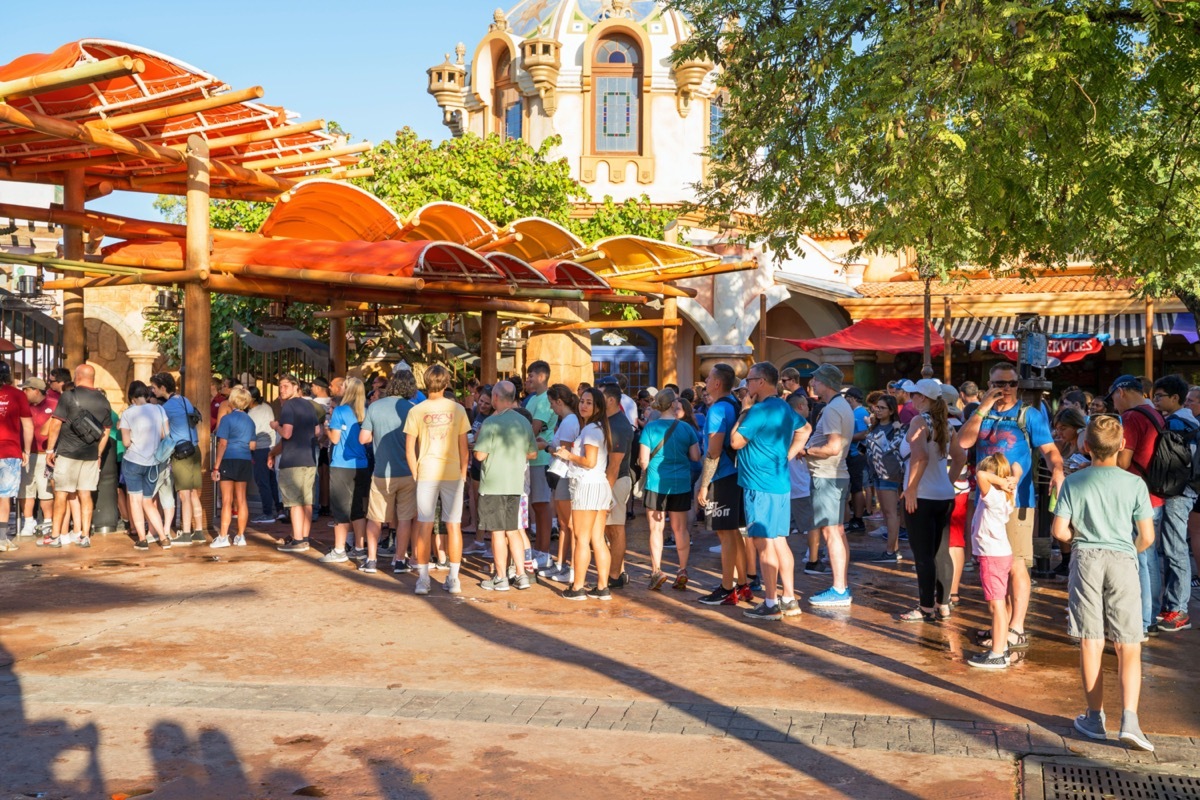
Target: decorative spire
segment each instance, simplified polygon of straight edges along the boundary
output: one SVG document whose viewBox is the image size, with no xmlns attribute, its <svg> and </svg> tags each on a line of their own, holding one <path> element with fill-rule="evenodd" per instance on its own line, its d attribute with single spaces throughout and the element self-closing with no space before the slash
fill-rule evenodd
<svg viewBox="0 0 1200 800">
<path fill-rule="evenodd" d="M 510 26 L 507 18 L 504 12 L 501 8 L 496 8 L 493 14 L 493 22 L 490 26 L 490 31 L 496 31 L 507 32 Z"/>
<path fill-rule="evenodd" d="M 456 59 L 455 63 L 461 66 L 465 65 L 466 46 L 463 42 L 459 42 L 455 49 Z"/>
</svg>

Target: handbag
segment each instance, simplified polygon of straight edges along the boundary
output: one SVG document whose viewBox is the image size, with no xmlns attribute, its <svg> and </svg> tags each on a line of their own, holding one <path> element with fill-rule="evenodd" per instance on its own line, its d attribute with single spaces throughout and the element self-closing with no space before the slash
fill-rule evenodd
<svg viewBox="0 0 1200 800">
<path fill-rule="evenodd" d="M 640 500 L 644 497 L 645 491 L 645 482 L 648 471 L 649 464 L 665 444 L 665 443 L 671 436 L 679 421 L 677 418 L 668 428 L 663 438 L 651 451 L 647 462 L 647 466 L 639 476 L 637 481 L 633 486 L 631 490 L 634 497 Z"/>
</svg>

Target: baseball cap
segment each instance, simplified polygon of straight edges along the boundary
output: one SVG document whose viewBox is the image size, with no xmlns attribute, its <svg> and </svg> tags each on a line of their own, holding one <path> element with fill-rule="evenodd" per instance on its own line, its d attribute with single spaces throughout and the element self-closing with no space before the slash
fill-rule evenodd
<svg viewBox="0 0 1200 800">
<path fill-rule="evenodd" d="M 45 381 L 36 377 L 30 377 L 23 382 L 20 388 L 24 389 L 27 388 L 32 388 L 41 391 L 46 391 L 47 385 Z"/>
<path fill-rule="evenodd" d="M 311 381 L 311 385 L 319 387 L 325 389 L 329 389 L 330 387 L 329 381 L 323 377 L 316 377 Z"/>
<path fill-rule="evenodd" d="M 958 391 L 954 386 L 947 384 L 941 384 L 941 396 L 948 406 L 953 406 L 960 400 Z"/>
<path fill-rule="evenodd" d="M 921 380 L 914 384 L 912 390 L 904 389 L 907 391 L 918 393 L 926 397 L 931 400 L 935 400 L 942 397 L 942 385 L 938 380 L 927 378 Z"/>
<path fill-rule="evenodd" d="M 1141 379 L 1133 375 L 1127 374 L 1119 377 L 1113 382 L 1108 393 L 1104 399 L 1108 402 L 1117 390 L 1126 389 L 1135 389 L 1140 392 L 1142 391 L 1142 383 Z"/>
<path fill-rule="evenodd" d="M 852 397 L 861 402 L 864 400 L 865 396 L 863 392 L 859 387 L 851 386 L 844 389 L 843 393 L 845 396 Z"/>
<path fill-rule="evenodd" d="M 918 384 L 906 379 L 901 382 L 897 388 L 910 394 L 919 391 Z"/>
<path fill-rule="evenodd" d="M 735 390 L 746 389 L 747 387 L 747 383 L 745 379 L 743 379 L 736 385 Z"/>
<path fill-rule="evenodd" d="M 602 378 L 598 381 L 597 386 L 603 386 L 610 385 L 619 386 L 618 380 L 613 376 L 609 375 Z"/>
</svg>

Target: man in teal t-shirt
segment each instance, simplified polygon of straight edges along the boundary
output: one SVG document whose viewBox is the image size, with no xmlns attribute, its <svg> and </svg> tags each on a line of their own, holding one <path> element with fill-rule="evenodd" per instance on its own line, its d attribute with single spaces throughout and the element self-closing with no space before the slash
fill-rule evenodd
<svg viewBox="0 0 1200 800">
<path fill-rule="evenodd" d="M 534 558 L 540 552 L 549 552 L 551 539 L 551 504 L 552 494 L 545 474 L 550 463 L 548 444 L 558 420 L 551 407 L 547 395 L 550 376 L 550 368 L 547 362 L 538 360 L 529 365 L 525 384 L 529 397 L 525 407 L 533 419 L 532 428 L 538 439 L 547 444 L 546 449 L 538 451 L 537 458 L 530 463 L 530 483 L 529 502 L 532 508 L 535 527 Z"/>
</svg>

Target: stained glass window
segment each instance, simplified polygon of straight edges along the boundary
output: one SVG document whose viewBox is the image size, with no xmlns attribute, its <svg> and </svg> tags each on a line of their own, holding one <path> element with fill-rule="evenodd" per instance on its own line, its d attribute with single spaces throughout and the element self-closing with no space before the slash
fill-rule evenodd
<svg viewBox="0 0 1200 800">
<path fill-rule="evenodd" d="M 596 125 L 595 148 L 597 152 L 637 152 L 639 141 L 639 125 L 640 99 L 637 79 L 632 77 L 599 77 L 595 79 L 596 91 Z"/>
<path fill-rule="evenodd" d="M 604 41 L 597 50 L 595 62 L 603 64 L 624 64 L 635 65 L 639 63 L 639 54 L 635 44 L 623 38 L 612 38 Z"/>
<path fill-rule="evenodd" d="M 522 103 L 519 101 L 508 106 L 505 112 L 505 136 L 509 139 L 521 139 L 523 134 L 523 112 Z"/>
<path fill-rule="evenodd" d="M 710 100 L 709 105 L 709 147 L 710 151 L 716 150 L 719 145 L 723 131 L 724 117 L 724 103 L 722 97 L 718 96 Z"/>
</svg>

